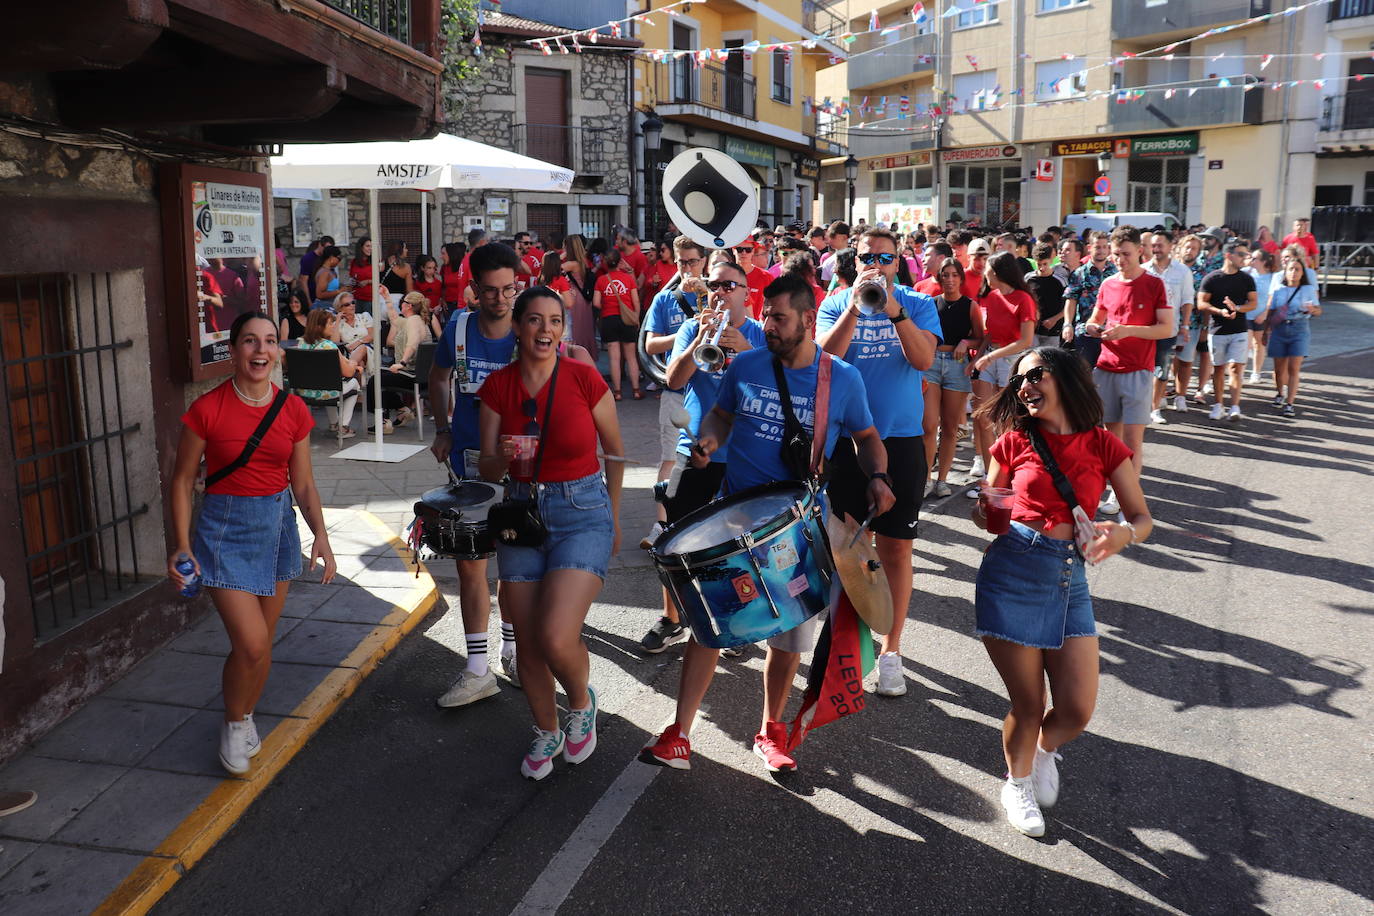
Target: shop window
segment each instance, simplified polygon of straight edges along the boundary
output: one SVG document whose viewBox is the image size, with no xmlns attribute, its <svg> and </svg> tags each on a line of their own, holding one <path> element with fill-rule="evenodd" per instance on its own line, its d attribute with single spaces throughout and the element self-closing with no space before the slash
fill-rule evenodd
<svg viewBox="0 0 1374 916">
<path fill-rule="evenodd" d="M 589 240 L 600 238 L 610 239 L 616 220 L 616 208 L 612 206 L 581 206 L 580 211 L 581 233 Z"/>
<path fill-rule="evenodd" d="M 913 178 L 911 170 L 907 169 L 902 169 L 893 172 L 892 191 L 908 191 L 912 189 L 913 185 Z"/>
<path fill-rule="evenodd" d="M 1128 172 L 1127 198 L 1130 210 L 1137 211 L 1170 213 L 1182 221 L 1186 221 L 1187 203 L 1187 184 L 1190 165 L 1188 157 L 1169 157 L 1165 158 L 1134 158 L 1129 161 Z"/>
<path fill-rule="evenodd" d="M 547 249 L 560 247 L 567 233 L 566 212 L 566 205 L 528 204 L 525 229 L 542 241 Z"/>
<path fill-rule="evenodd" d="M 891 190 L 892 186 L 892 171 L 879 171 L 874 173 L 874 188 L 876 192 L 886 192 Z"/>
<path fill-rule="evenodd" d="M 112 274 L 0 276 L 0 343 L 7 390 L 7 418 L 12 439 L 19 528 L 35 631 L 41 641 L 127 597 L 138 585 L 140 576 L 158 571 L 140 567 L 136 520 L 149 512 L 149 505 L 132 496 L 131 441 L 142 428 L 128 402 L 139 395 L 128 380 L 133 367 L 128 351 L 134 345 L 115 320 Z"/>
</svg>

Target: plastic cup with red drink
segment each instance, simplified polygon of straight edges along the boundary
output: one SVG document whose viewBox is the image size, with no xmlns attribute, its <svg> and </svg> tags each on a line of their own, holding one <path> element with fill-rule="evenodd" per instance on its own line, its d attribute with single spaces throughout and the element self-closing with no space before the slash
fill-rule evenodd
<svg viewBox="0 0 1374 916">
<path fill-rule="evenodd" d="M 539 437 L 531 435 L 510 435 L 501 437 L 505 441 L 509 441 L 515 443 L 515 452 L 511 457 L 509 469 L 511 476 L 518 478 L 529 478 L 533 475 L 535 455 L 538 447 Z"/>
<path fill-rule="evenodd" d="M 986 529 L 989 533 L 998 535 L 1007 533 L 1010 529 L 1011 517 L 1014 500 L 1014 491 L 1010 488 L 985 486 L 980 490 L 979 498 L 986 524 Z"/>
</svg>

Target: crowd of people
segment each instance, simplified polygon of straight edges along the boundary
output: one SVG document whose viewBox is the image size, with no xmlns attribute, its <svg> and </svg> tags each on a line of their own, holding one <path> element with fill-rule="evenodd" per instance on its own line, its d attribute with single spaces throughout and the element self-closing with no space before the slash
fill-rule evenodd
<svg viewBox="0 0 1374 916">
<path fill-rule="evenodd" d="M 304 258 L 278 322 L 247 314 L 233 328 L 234 376 L 188 410 L 171 500 L 178 549 L 171 560 L 192 556 L 231 635 L 220 758 L 230 772 L 246 772 L 257 744 L 251 715 L 270 664 L 271 633 L 292 577 L 293 498 L 317 535 L 311 560 L 334 568 L 309 469 L 309 412 L 295 400 L 254 436 L 280 392 L 268 377 L 283 344 L 338 350 L 345 397 L 330 422 L 349 427 L 354 396 L 374 371 L 409 391 L 419 342 L 438 340 L 427 384 L 436 430 L 432 451 L 459 479 L 501 481 L 523 520 L 497 545 L 501 639 L 496 665 L 488 659 L 490 597 L 486 558 L 456 560 L 467 660 L 438 705 L 462 707 L 498 693 L 497 671 L 525 692 L 536 732 L 519 765 L 525 777 L 543 779 L 559 758 L 579 764 L 596 750 L 597 701 L 580 629 L 621 540 L 619 507 L 625 460 L 616 402 L 655 391 L 658 402 L 658 520 L 639 542 L 648 549 L 677 521 L 722 497 L 775 481 L 804 480 L 843 518 L 867 521 L 897 615 L 877 656 L 877 694 L 904 695 L 901 637 L 913 588 L 912 549 L 924 500 L 950 498 L 958 440 L 971 437 L 973 458 L 960 487 L 973 498 L 972 521 L 996 535 L 977 576 L 975 628 L 1012 701 L 1004 729 L 1004 808 L 1015 829 L 1037 836 L 1058 793 L 1060 749 L 1089 724 L 1097 689 L 1097 644 L 1085 569 L 1148 537 L 1152 523 L 1141 486 L 1145 430 L 1194 401 L 1208 406 L 1211 421 L 1241 418 L 1241 394 L 1274 358 L 1274 409 L 1293 417 L 1312 319 L 1319 316 L 1312 237 L 1301 220 L 1280 244 L 1264 231 L 1252 242 L 1220 227 L 1117 229 L 1080 236 L 1062 228 L 987 236 L 950 226 L 907 233 L 837 221 L 824 227 L 761 227 L 730 248 L 710 250 L 683 234 L 643 245 L 628 229 L 593 243 L 572 234 L 547 251 L 527 232 L 502 242 L 477 230 L 431 257 L 388 242 L 374 289 L 371 239 L 359 240 L 349 260 L 325 237 Z M 662 610 L 640 642 L 646 654 L 686 642 L 675 720 L 641 752 L 645 763 L 690 769 L 691 728 L 722 651 L 698 643 L 665 588 Z M 783 716 L 802 653 L 814 647 L 818 618 L 768 640 L 756 754 L 771 773 L 796 769 Z M 214 484 L 193 529 L 190 493 L 202 456 Z M 642 380 L 640 355 L 661 361 L 661 384 Z M 554 692 L 561 685 L 570 711 L 560 723 Z M 527 437 L 538 439 L 533 461 L 519 450 Z"/>
</svg>

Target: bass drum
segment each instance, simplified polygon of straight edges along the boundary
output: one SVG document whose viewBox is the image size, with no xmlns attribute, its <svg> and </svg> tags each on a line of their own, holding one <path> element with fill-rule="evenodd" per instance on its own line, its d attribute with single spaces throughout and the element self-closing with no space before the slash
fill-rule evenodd
<svg viewBox="0 0 1374 916">
<path fill-rule="evenodd" d="M 646 350 L 646 343 L 649 332 L 648 311 L 646 307 L 641 321 L 636 351 L 640 367 L 646 376 L 660 387 L 666 387 L 667 371 L 671 350 L 658 354 L 649 354 Z M 658 292 L 676 290 L 682 281 L 680 273 L 672 276 Z"/>
</svg>

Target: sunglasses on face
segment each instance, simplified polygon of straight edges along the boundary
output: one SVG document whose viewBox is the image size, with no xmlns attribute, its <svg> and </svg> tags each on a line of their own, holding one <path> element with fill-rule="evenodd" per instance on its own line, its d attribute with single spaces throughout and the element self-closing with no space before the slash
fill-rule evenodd
<svg viewBox="0 0 1374 916">
<path fill-rule="evenodd" d="M 752 254 L 756 249 L 752 246 L 738 246 L 733 249 L 736 253 L 743 254 Z"/>
<path fill-rule="evenodd" d="M 886 266 L 894 263 L 896 256 L 894 253 L 876 253 L 868 252 L 857 256 L 859 261 L 868 267 L 875 263 Z"/>
<path fill-rule="evenodd" d="M 1024 373 L 1011 376 L 1008 382 L 1008 386 L 1014 390 L 1020 388 L 1023 382 L 1028 382 L 1034 385 L 1040 384 L 1046 374 L 1053 374 L 1051 370 L 1044 366 L 1036 366 Z"/>
<path fill-rule="evenodd" d="M 522 403 L 522 409 L 523 413 L 527 418 L 527 423 L 524 431 L 524 435 L 540 436 L 541 432 L 540 425 L 535 418 L 537 414 L 538 405 L 534 398 L 527 398 Z"/>
<path fill-rule="evenodd" d="M 730 280 L 712 280 L 706 282 L 707 289 L 714 292 L 717 291 L 732 292 L 742 285 L 738 281 Z"/>
</svg>

